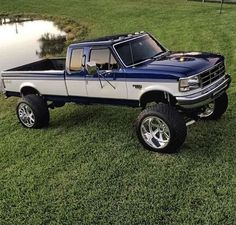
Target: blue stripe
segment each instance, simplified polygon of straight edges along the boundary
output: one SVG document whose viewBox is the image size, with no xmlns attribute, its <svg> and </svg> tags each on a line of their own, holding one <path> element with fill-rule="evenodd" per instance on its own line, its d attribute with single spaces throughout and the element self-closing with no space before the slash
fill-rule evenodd
<svg viewBox="0 0 236 225">
<path fill-rule="evenodd" d="M 134 69 L 126 69 L 126 71 L 116 71 L 116 70 L 109 75 L 104 77 L 110 81 L 114 80 L 115 81 L 125 81 L 130 82 L 128 81 L 139 82 L 168 82 L 172 81 L 175 82 L 178 78 L 174 76 L 166 74 L 144 73 L 147 71 L 138 71 Z M 43 73 L 33 73 L 7 74 L 2 73 L 2 77 L 6 79 L 19 80 L 25 80 L 29 79 L 36 80 L 59 80 L 64 79 L 65 75 L 64 73 L 47 73 L 41 72 Z M 87 76 L 84 74 L 76 74 L 70 75 L 66 74 L 66 80 L 80 80 L 95 81 L 99 80 L 98 79 L 97 75 L 96 77 Z M 101 80 L 103 79 L 101 76 Z"/>
<path fill-rule="evenodd" d="M 21 76 L 33 76 L 35 75 L 44 77 L 42 76 L 53 76 L 51 77 L 58 76 L 64 76 L 64 73 L 46 73 L 42 71 L 42 73 L 31 73 L 33 72 L 25 73 L 20 73 L 22 72 L 16 73 L 11 73 L 7 74 L 9 73 L 4 73 L 3 71 L 2 76 L 3 77 L 11 77 L 18 76 L 16 77 Z"/>
<path fill-rule="evenodd" d="M 176 80 L 168 79 L 149 79 L 131 78 L 120 78 L 116 79 L 112 78 L 108 78 L 106 77 L 107 80 L 117 82 L 142 82 L 165 83 L 176 83 Z M 42 80 L 40 81 L 49 80 L 55 80 L 59 81 L 63 80 L 64 82 L 64 77 L 26 77 L 6 77 L 5 80 Z M 92 81 L 96 82 L 100 80 L 98 78 L 94 78 L 76 77 L 72 77 L 74 78 L 67 77 L 66 80 L 69 81 Z M 101 80 L 101 81 L 105 81 L 102 77 Z"/>
<path fill-rule="evenodd" d="M 42 80 L 40 81 L 47 80 L 63 80 L 64 82 L 64 77 L 62 78 L 56 78 L 46 77 L 42 78 L 30 77 L 26 78 L 26 77 L 19 78 L 21 77 L 13 77 L 9 78 L 11 77 L 7 77 L 3 80 Z"/>
</svg>

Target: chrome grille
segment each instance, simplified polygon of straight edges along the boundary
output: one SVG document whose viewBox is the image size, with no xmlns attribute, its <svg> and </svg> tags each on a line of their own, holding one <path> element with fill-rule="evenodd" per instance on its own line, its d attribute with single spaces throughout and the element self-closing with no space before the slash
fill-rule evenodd
<svg viewBox="0 0 236 225">
<path fill-rule="evenodd" d="M 199 75 L 201 87 L 204 87 L 212 83 L 220 78 L 224 76 L 225 72 L 225 66 L 223 62 L 222 62 L 218 64 L 214 67 L 209 70 L 205 71 Z"/>
</svg>

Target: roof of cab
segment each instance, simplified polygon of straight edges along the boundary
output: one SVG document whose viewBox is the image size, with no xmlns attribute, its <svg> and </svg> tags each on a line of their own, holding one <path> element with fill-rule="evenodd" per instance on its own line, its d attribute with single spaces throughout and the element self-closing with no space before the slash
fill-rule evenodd
<svg viewBox="0 0 236 225">
<path fill-rule="evenodd" d="M 72 44 L 71 43 L 70 47 L 74 47 L 83 46 L 83 47 L 90 46 L 99 46 L 97 45 L 109 46 L 113 44 L 118 43 L 122 41 L 132 39 L 132 38 L 141 36 L 148 33 L 142 31 L 141 32 L 129 33 L 123 34 L 119 34 L 110 36 L 106 36 L 95 39 L 85 40 L 78 43 Z"/>
</svg>

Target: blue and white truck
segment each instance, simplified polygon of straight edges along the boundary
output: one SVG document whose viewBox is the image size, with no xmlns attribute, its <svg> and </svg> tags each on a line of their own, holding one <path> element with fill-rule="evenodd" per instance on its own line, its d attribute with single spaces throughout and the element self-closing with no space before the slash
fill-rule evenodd
<svg viewBox="0 0 236 225">
<path fill-rule="evenodd" d="M 26 128 L 41 128 L 49 125 L 49 108 L 59 107 L 68 102 L 73 102 L 83 104 L 103 104 L 122 105 L 141 108 L 142 110 L 136 121 L 136 130 L 138 138 L 145 148 L 154 151 L 165 153 L 176 152 L 185 140 L 187 132 L 187 125 L 200 118 L 218 120 L 226 110 L 228 105 L 228 98 L 226 93 L 231 81 L 230 75 L 225 72 L 225 66 L 224 57 L 218 54 L 198 52 L 171 52 L 157 41 L 153 36 L 146 32 L 138 32 L 131 34 L 124 34 L 104 37 L 95 40 L 91 40 L 69 45 L 66 58 L 46 59 L 1 72 L 1 80 L 5 97 L 16 96 L 21 97 L 16 110 L 19 121 Z"/>
</svg>

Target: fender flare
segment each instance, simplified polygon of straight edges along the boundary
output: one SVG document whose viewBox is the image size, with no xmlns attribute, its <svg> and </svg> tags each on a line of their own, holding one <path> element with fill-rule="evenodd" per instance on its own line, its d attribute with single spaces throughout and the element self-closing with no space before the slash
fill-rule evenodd
<svg viewBox="0 0 236 225">
<path fill-rule="evenodd" d="M 20 86 L 19 91 L 22 96 L 26 95 L 24 93 L 30 94 L 35 93 L 39 94 L 40 96 L 40 93 L 35 86 L 35 85 L 29 82 L 24 82 L 26 83 L 22 83 Z"/>
</svg>

